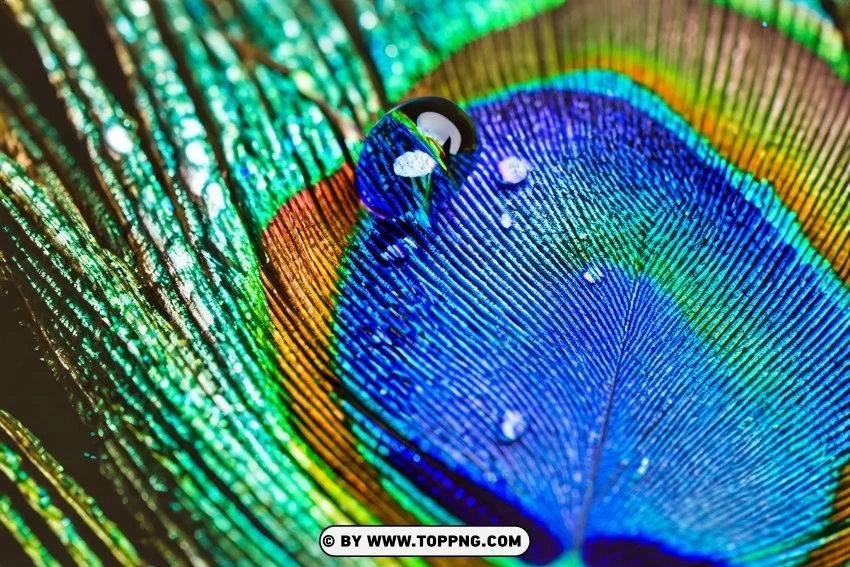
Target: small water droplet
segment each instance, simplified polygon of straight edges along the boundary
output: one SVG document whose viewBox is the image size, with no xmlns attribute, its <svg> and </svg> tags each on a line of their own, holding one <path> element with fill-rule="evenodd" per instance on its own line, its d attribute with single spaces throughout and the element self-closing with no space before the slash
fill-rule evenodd
<svg viewBox="0 0 850 567">
<path fill-rule="evenodd" d="M 335 49 L 335 45 L 331 37 L 325 36 L 318 39 L 318 46 L 321 51 L 327 54 L 333 53 L 334 49 Z"/>
<path fill-rule="evenodd" d="M 291 73 L 292 79 L 299 90 L 303 92 L 310 92 L 313 90 L 315 83 L 313 77 L 307 72 L 301 69 L 298 69 Z"/>
<path fill-rule="evenodd" d="M 603 275 L 601 271 L 598 267 L 592 267 L 583 273 L 583 277 L 587 282 L 593 284 L 598 282 L 603 279 Z"/>
<path fill-rule="evenodd" d="M 214 219 L 225 207 L 224 194 L 221 186 L 217 183 L 212 183 L 207 188 L 207 205 L 210 217 Z"/>
<path fill-rule="evenodd" d="M 510 215 L 506 212 L 501 215 L 500 219 L 500 223 L 503 228 L 507 229 L 511 227 L 512 225 L 512 219 Z"/>
<path fill-rule="evenodd" d="M 380 257 L 384 260 L 388 262 L 396 261 L 401 260 L 405 258 L 405 252 L 403 248 L 397 243 L 388 245 L 385 251 L 380 254 Z"/>
<path fill-rule="evenodd" d="M 528 177 L 529 169 L 529 165 L 525 160 L 515 157 L 508 157 L 499 162 L 498 169 L 502 183 L 513 185 L 519 184 Z"/>
<path fill-rule="evenodd" d="M 370 30 L 376 27 L 378 23 L 378 19 L 375 13 L 371 11 L 364 11 L 359 18 L 359 23 L 361 27 L 365 30 Z"/>
<path fill-rule="evenodd" d="M 105 141 L 112 151 L 122 155 L 128 154 L 134 149 L 134 144 L 126 128 L 119 124 L 113 124 L 108 127 L 105 133 Z"/>
<path fill-rule="evenodd" d="M 168 488 L 166 484 L 155 475 L 150 476 L 150 485 L 152 489 L 158 492 L 167 492 Z"/>
<path fill-rule="evenodd" d="M 130 5 L 130 10 L 135 17 L 142 18 L 148 15 L 150 11 L 150 8 L 145 0 L 134 0 Z"/>
<path fill-rule="evenodd" d="M 283 30 L 286 37 L 291 38 L 297 38 L 301 32 L 301 26 L 297 19 L 289 19 L 284 22 L 283 26 Z"/>
<path fill-rule="evenodd" d="M 205 167 L 209 165 L 210 161 L 209 157 L 201 141 L 196 140 L 188 144 L 185 149 L 185 154 L 188 161 L 194 165 L 200 167 Z"/>
<path fill-rule="evenodd" d="M 204 127 L 197 119 L 191 118 L 186 118 L 180 122 L 181 130 L 181 136 L 185 139 L 191 139 L 204 135 Z"/>
<path fill-rule="evenodd" d="M 523 417 L 519 412 L 512 410 L 506 410 L 503 415 L 501 421 L 500 428 L 502 439 L 509 443 L 515 441 L 521 437 L 527 429 L 527 425 Z"/>
<path fill-rule="evenodd" d="M 181 169 L 185 177 L 187 185 L 191 193 L 196 196 L 200 196 L 209 181 L 210 177 L 209 172 L 203 169 L 199 169 L 191 166 L 186 166 Z"/>
<path fill-rule="evenodd" d="M 82 62 L 82 53 L 78 50 L 72 50 L 68 52 L 67 61 L 68 65 L 72 67 L 79 66 Z"/>
<path fill-rule="evenodd" d="M 637 471 L 638 475 L 642 476 L 646 474 L 649 463 L 649 459 L 645 457 L 641 460 L 641 463 Z"/>
</svg>

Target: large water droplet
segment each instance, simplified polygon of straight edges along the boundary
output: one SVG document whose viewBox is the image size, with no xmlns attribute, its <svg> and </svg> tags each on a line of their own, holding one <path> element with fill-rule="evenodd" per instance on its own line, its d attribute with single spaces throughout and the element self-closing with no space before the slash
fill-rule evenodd
<svg viewBox="0 0 850 567">
<path fill-rule="evenodd" d="M 445 146 L 448 141 L 450 153 L 455 154 L 459 151 L 461 142 L 461 134 L 459 128 L 447 117 L 437 112 L 423 112 L 417 119 L 417 126 L 422 134 L 431 138 L 441 146 Z"/>
<path fill-rule="evenodd" d="M 417 150 L 403 153 L 395 159 L 393 166 L 394 173 L 403 177 L 420 177 L 431 173 L 437 164 L 436 160 L 431 156 L 425 152 Z"/>
</svg>

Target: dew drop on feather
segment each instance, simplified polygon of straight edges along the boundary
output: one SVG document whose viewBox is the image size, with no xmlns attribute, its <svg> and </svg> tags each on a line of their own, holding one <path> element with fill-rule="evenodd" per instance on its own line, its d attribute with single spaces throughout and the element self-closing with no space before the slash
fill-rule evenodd
<svg viewBox="0 0 850 567">
<path fill-rule="evenodd" d="M 529 172 L 529 164 L 524 160 L 517 157 L 508 157 L 499 162 L 498 167 L 501 182 L 507 185 L 516 185 L 525 180 Z"/>
<path fill-rule="evenodd" d="M 501 419 L 500 426 L 501 439 L 505 442 L 509 443 L 517 440 L 524 434 L 527 429 L 527 424 L 522 414 L 514 410 L 506 410 L 503 414 Z"/>
<path fill-rule="evenodd" d="M 105 133 L 105 140 L 110 149 L 116 153 L 122 155 L 127 155 L 133 150 L 134 144 L 126 128 L 122 125 L 117 123 L 109 126 Z"/>
</svg>

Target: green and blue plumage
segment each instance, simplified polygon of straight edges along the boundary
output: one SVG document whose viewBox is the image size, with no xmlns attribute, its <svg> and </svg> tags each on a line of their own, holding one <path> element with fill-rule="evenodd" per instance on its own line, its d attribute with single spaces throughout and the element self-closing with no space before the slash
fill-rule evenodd
<svg viewBox="0 0 850 567">
<path fill-rule="evenodd" d="M 41 0 L 10 0 L 5 13 L 36 51 L 57 100 L 38 100 L 2 50 L 0 124 L 0 257 L 3 277 L 25 300 L 36 336 L 81 420 L 93 435 L 103 476 L 145 537 L 129 539 L 78 486 L 40 447 L 23 422 L 0 412 L 1 524 L 28 558 L 38 564 L 238 564 L 425 563 L 424 559 L 331 559 L 320 550 L 318 536 L 328 524 L 520 524 L 531 533 L 531 550 L 515 564 L 658 565 L 843 565 L 850 557 L 848 389 L 850 378 L 850 67 L 835 7 L 806 2 L 704 2 L 676 0 L 534 2 L 447 1 L 437 8 L 407 2 L 234 0 L 98 0 L 115 61 L 88 52 L 65 19 L 72 8 Z M 400 110 L 384 115 L 398 101 L 428 93 L 452 99 L 470 116 L 478 141 L 456 153 Z"/>
</svg>

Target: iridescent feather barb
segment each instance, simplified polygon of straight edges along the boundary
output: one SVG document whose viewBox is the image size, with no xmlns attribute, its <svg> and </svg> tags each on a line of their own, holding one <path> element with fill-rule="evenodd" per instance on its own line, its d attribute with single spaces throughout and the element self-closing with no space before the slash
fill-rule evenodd
<svg viewBox="0 0 850 567">
<path fill-rule="evenodd" d="M 45 74 L 21 67 L 11 46 L 0 49 L 0 267 L 4 281 L 22 297 L 42 351 L 93 440 L 100 471 L 96 480 L 59 465 L 17 418 L 0 411 L 0 531 L 23 558 L 39 564 L 423 564 L 423 559 L 330 559 L 319 549 L 319 533 L 330 524 L 518 524 L 531 533 L 531 550 L 514 563 L 608 565 L 845 565 L 850 558 L 850 60 L 846 47 L 847 10 L 840 2 L 649 0 L 442 1 L 438 10 L 414 2 L 239 0 L 97 0 L 96 41 L 81 32 L 78 10 L 92 18 L 94 8 L 41 0 L 7 0 L 2 16 Z M 460 106 L 428 99 L 387 112 L 405 99 L 426 95 L 446 97 Z M 91 496 L 99 478 L 109 483 L 98 505 Z"/>
</svg>

